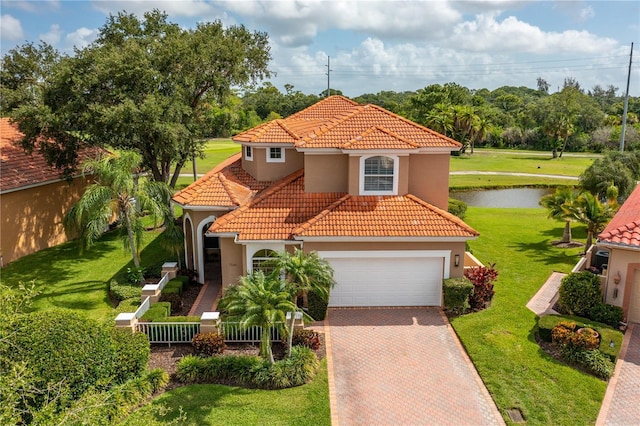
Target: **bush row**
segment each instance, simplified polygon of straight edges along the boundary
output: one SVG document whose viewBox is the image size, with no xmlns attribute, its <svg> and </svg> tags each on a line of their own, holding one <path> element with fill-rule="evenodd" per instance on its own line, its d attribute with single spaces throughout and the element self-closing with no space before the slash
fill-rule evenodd
<svg viewBox="0 0 640 426">
<path fill-rule="evenodd" d="M 582 272 L 572 273 L 563 278 L 559 291 L 558 304 L 563 313 L 584 317 L 607 324 L 613 327 L 617 327 L 622 320 L 624 314 L 622 308 L 602 303 L 601 298 L 600 280 L 598 276 L 588 271 L 580 271 Z"/>
<path fill-rule="evenodd" d="M 128 283 L 120 284 L 115 280 L 111 280 L 108 287 L 108 290 L 111 297 L 116 300 L 121 301 L 128 299 L 136 298 L 140 299 L 142 291 L 142 287 L 138 284 L 132 284 Z"/>
<path fill-rule="evenodd" d="M 317 321 L 321 321 L 325 319 L 328 305 L 327 301 L 325 300 L 314 292 L 310 291 L 307 296 L 308 304 L 308 315 Z"/>
<path fill-rule="evenodd" d="M 167 317 L 169 317 L 171 312 L 171 304 L 168 302 L 158 302 L 151 305 L 150 307 L 143 315 L 140 319 L 144 321 L 157 322 L 162 322 L 167 320 Z"/>
<path fill-rule="evenodd" d="M 468 278 L 464 277 L 460 277 L 456 278 L 444 279 L 443 287 L 444 305 L 447 310 L 455 314 L 463 314 L 469 310 L 470 308 L 469 300 L 474 290 L 474 286 Z"/>
<path fill-rule="evenodd" d="M 299 346 L 293 346 L 290 358 L 278 361 L 273 364 L 256 356 L 235 356 L 213 357 L 204 358 L 190 355 L 182 358 L 178 363 L 176 376 L 182 383 L 231 383 L 246 387 L 269 389 L 279 389 L 299 386 L 309 382 L 315 377 L 319 364 L 317 357 L 311 349 Z"/>
</svg>

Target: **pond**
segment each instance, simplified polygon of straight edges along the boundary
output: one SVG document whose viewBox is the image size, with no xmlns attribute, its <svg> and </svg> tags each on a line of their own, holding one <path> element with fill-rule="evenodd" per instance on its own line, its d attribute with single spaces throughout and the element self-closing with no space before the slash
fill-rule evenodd
<svg viewBox="0 0 640 426">
<path fill-rule="evenodd" d="M 544 188 L 510 188 L 512 189 L 478 190 L 453 192 L 449 193 L 451 197 L 465 202 L 470 206 L 481 207 L 516 208 L 540 208 L 539 201 L 542 196 L 555 192 L 554 189 Z"/>
</svg>

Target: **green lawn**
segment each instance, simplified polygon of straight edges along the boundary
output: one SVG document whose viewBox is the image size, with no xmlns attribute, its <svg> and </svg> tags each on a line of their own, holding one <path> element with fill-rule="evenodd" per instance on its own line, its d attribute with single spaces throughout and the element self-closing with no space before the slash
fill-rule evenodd
<svg viewBox="0 0 640 426">
<path fill-rule="evenodd" d="M 536 317 L 525 305 L 553 271 L 569 272 L 579 258 L 580 249 L 562 249 L 551 247 L 550 242 L 560 238 L 562 231 L 561 223 L 546 219 L 545 209 L 495 209 L 469 207 L 465 221 L 481 233 L 480 238 L 469 243 L 473 252 L 484 264 L 495 263 L 499 273 L 493 305 L 487 310 L 453 319 L 452 324 L 503 415 L 508 408 L 520 408 L 529 425 L 578 425 L 595 423 L 607 383 L 562 364 L 542 352 L 534 340 Z M 573 225 L 574 239 L 585 240 L 585 227 Z"/>
<path fill-rule="evenodd" d="M 232 155 L 240 152 L 241 146 L 229 139 L 214 139 L 207 142 L 204 150 L 205 158 L 203 159 L 197 158 L 196 163 L 197 173 L 202 174 L 206 173 L 218 164 Z M 193 176 L 193 169 L 192 162 L 188 161 L 182 168 L 181 173 Z M 192 177 L 190 181 L 194 181 Z"/>
<path fill-rule="evenodd" d="M 186 421 L 179 424 L 196 426 L 203 425 L 303 425 L 316 426 L 331 425 L 326 363 L 326 359 L 321 362 L 321 367 L 317 377 L 312 383 L 298 387 L 280 390 L 260 390 L 218 385 L 193 385 L 177 388 L 160 396 L 131 416 L 125 424 L 140 424 L 140 418 L 147 418 L 159 406 L 163 406 L 169 410 L 164 417 L 158 417 L 153 420 L 162 421 L 173 420 L 178 415 L 180 407 L 186 414 Z"/>
<path fill-rule="evenodd" d="M 115 277 L 121 277 L 132 264 L 130 252 L 124 250 L 122 241 L 115 231 L 107 234 L 90 249 L 80 254 L 76 242 L 70 242 L 29 255 L 11 263 L 2 269 L 2 284 L 16 287 L 20 281 L 26 283 L 34 281 L 41 294 L 34 299 L 33 310 L 46 310 L 54 308 L 63 308 L 84 312 L 99 320 L 109 319 L 114 313 L 107 292 L 107 284 Z M 157 240 L 159 232 L 147 232 L 141 256 L 142 266 L 149 266 L 169 259 Z"/>
<path fill-rule="evenodd" d="M 593 161 L 597 157 L 579 157 L 569 156 L 553 159 L 550 153 L 547 157 L 538 153 L 525 153 L 509 150 L 495 151 L 483 151 L 478 150 L 472 155 L 464 155 L 459 157 L 451 156 L 450 171 L 482 171 L 505 172 L 513 172 L 570 176 L 579 176 Z"/>
</svg>

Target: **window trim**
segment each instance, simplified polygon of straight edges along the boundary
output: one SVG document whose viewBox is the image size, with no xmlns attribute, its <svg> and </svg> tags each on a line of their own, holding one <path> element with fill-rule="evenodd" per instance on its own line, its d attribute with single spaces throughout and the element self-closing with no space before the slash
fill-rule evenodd
<svg viewBox="0 0 640 426">
<path fill-rule="evenodd" d="M 254 271 L 260 270 L 264 272 L 266 276 L 267 275 L 272 272 L 273 268 L 266 268 L 272 270 L 265 270 L 260 267 L 262 264 L 274 259 L 277 257 L 277 253 L 275 250 L 264 248 L 256 251 L 251 257 L 251 271 L 256 272 Z M 263 256 L 256 256 L 259 254 L 266 254 Z M 256 262 L 259 262 L 257 266 Z"/>
<path fill-rule="evenodd" d="M 267 147 L 267 150 L 266 161 L 270 163 L 281 163 L 285 162 L 285 148 L 283 147 Z M 280 158 L 272 157 L 272 150 L 276 150 L 275 149 L 279 150 L 280 154 Z"/>
<path fill-rule="evenodd" d="M 253 161 L 253 150 L 251 146 L 247 145 L 244 146 L 245 160 L 249 161 Z"/>
<path fill-rule="evenodd" d="M 399 162 L 399 157 L 394 155 L 376 154 L 369 155 L 360 157 L 359 184 L 359 193 L 362 195 L 397 195 L 398 191 Z M 393 160 L 393 180 L 392 189 L 387 191 L 365 190 L 365 161 L 375 157 L 385 157 Z"/>
</svg>

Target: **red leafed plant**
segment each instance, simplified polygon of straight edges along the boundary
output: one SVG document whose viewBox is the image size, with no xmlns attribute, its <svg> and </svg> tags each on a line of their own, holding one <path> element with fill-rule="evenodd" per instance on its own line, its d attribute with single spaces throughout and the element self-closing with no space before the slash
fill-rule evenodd
<svg viewBox="0 0 640 426">
<path fill-rule="evenodd" d="M 470 298 L 469 303 L 472 310 L 480 310 L 484 308 L 487 302 L 490 302 L 494 294 L 494 287 L 493 283 L 496 279 L 498 275 L 498 272 L 495 268 L 495 264 L 492 264 L 486 267 L 477 267 L 466 269 L 464 272 L 465 277 L 471 281 L 474 286 L 474 291 Z"/>
</svg>

